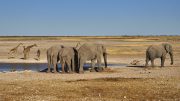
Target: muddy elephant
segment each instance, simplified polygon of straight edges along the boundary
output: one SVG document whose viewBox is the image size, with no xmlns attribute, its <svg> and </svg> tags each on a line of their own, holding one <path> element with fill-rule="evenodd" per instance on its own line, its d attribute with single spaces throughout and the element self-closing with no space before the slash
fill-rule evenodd
<svg viewBox="0 0 180 101">
<path fill-rule="evenodd" d="M 61 45 L 53 45 L 55 46 L 51 46 L 47 51 L 47 54 L 48 68 L 47 72 L 50 72 L 50 68 L 52 65 L 54 69 L 54 73 L 57 73 L 58 67 L 57 69 L 58 65 L 57 67 L 59 59 L 58 56 L 59 51 L 65 46 Z"/>
<path fill-rule="evenodd" d="M 68 68 L 69 73 L 75 72 L 75 65 L 76 67 L 75 62 L 77 51 L 75 48 L 71 47 L 65 47 L 60 50 L 58 55 L 59 57 L 62 68 L 62 73 L 65 73 L 64 67 L 65 65 L 65 63 Z"/>
<path fill-rule="evenodd" d="M 101 69 L 101 56 L 103 55 L 104 60 L 105 68 L 107 68 L 107 54 L 105 46 L 101 44 L 83 44 L 78 50 L 78 61 L 79 69 L 79 73 L 83 73 L 83 66 L 84 64 L 87 60 L 91 60 L 91 71 L 100 71 Z M 98 68 L 99 69 L 95 70 L 95 62 L 97 59 Z"/>
<path fill-rule="evenodd" d="M 149 66 L 148 65 L 148 62 L 151 61 L 151 66 L 154 67 L 154 59 L 159 58 L 161 59 L 161 67 L 164 67 L 164 63 L 166 58 L 166 54 L 169 53 L 171 60 L 171 65 L 173 65 L 173 50 L 172 46 L 168 43 L 163 43 L 159 45 L 152 45 L 147 48 L 146 53 L 146 60 L 145 67 Z"/>
</svg>

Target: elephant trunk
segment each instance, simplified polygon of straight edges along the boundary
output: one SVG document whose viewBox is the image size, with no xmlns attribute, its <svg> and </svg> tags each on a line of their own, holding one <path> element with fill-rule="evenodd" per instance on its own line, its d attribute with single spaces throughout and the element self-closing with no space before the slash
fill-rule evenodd
<svg viewBox="0 0 180 101">
<path fill-rule="evenodd" d="M 105 68 L 107 68 L 107 53 L 103 53 L 104 60 Z"/>
<path fill-rule="evenodd" d="M 169 52 L 169 53 L 171 60 L 171 65 L 173 65 L 173 60 L 174 62 L 173 57 L 173 52 Z"/>
</svg>

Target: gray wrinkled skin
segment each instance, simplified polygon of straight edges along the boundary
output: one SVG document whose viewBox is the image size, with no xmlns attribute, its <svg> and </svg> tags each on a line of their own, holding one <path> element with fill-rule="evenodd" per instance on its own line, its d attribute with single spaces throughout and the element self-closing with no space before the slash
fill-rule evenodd
<svg viewBox="0 0 180 101">
<path fill-rule="evenodd" d="M 146 62 L 145 67 L 149 66 L 148 65 L 148 62 L 151 61 L 151 66 L 154 67 L 154 59 L 159 58 L 161 59 L 161 67 L 164 67 L 164 63 L 166 58 L 166 54 L 169 53 L 171 60 L 171 66 L 173 63 L 173 50 L 172 46 L 168 43 L 162 43 L 164 44 L 156 45 L 152 45 L 147 48 L 146 53 Z"/>
<path fill-rule="evenodd" d="M 101 44 L 83 44 L 78 50 L 78 61 L 79 69 L 79 73 L 83 73 L 83 66 L 86 61 L 91 60 L 91 63 L 92 71 L 95 71 L 95 62 L 97 59 L 98 69 L 100 69 L 101 65 L 101 56 L 103 55 L 105 66 L 106 69 L 107 65 L 107 55 L 106 48 Z"/>
<path fill-rule="evenodd" d="M 75 72 L 75 55 L 76 49 L 72 47 L 66 47 L 62 48 L 59 52 L 59 56 L 58 54 L 62 68 L 62 73 L 65 73 L 64 67 L 65 63 L 66 63 L 68 67 L 69 73 L 74 72 Z"/>
<path fill-rule="evenodd" d="M 54 69 L 54 73 L 57 73 L 57 65 L 59 60 L 58 55 L 59 51 L 64 47 L 61 45 L 53 45 L 55 46 L 51 46 L 47 51 L 47 55 L 48 67 L 48 71 L 46 72 L 50 72 L 50 69 L 52 65 Z"/>
</svg>

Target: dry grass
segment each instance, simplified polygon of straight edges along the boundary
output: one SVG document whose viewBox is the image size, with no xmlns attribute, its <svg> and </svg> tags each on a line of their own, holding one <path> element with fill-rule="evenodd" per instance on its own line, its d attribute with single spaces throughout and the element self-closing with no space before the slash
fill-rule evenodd
<svg viewBox="0 0 180 101">
<path fill-rule="evenodd" d="M 161 100 L 168 100 L 173 99 L 180 100 L 180 89 L 177 89 L 173 84 L 174 80 L 177 80 L 175 79 L 171 80 L 167 79 L 149 79 L 127 78 L 103 78 L 105 79 L 84 80 L 70 81 L 50 80 L 27 82 L 21 81 L 9 82 L 5 82 L 1 83 L 0 88 L 0 100 L 10 101 L 14 100 L 23 101 L 33 101 L 37 100 L 44 101 L 50 101 L 48 100 L 54 101 L 61 100 L 68 101 L 66 100 L 73 101 L 85 101 L 92 101 L 97 100 L 101 101 L 128 100 L 154 100 L 152 99 Z"/>
</svg>

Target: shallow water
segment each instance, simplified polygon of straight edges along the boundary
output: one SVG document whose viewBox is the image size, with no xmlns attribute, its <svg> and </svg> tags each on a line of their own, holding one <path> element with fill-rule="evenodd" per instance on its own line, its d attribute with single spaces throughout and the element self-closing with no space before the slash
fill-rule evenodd
<svg viewBox="0 0 180 101">
<path fill-rule="evenodd" d="M 34 71 L 43 72 L 47 71 L 47 63 L 0 63 L 0 72 L 13 71 L 19 71 L 30 70 Z M 112 67 L 115 66 L 125 66 L 125 64 L 109 64 L 107 65 Z M 90 69 L 90 64 L 88 63 L 84 65 L 84 69 L 87 70 L 89 67 Z M 61 70 L 61 66 L 59 63 L 58 68 L 60 70 Z M 104 66 L 103 64 L 102 66 Z"/>
</svg>

